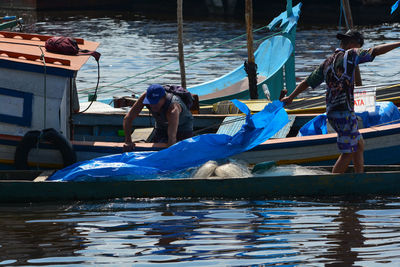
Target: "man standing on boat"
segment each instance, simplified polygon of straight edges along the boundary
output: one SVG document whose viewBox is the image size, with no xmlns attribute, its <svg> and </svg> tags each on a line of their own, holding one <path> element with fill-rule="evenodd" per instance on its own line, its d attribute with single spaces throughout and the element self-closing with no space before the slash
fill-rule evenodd
<svg viewBox="0 0 400 267">
<path fill-rule="evenodd" d="M 146 92 L 141 95 L 124 118 L 123 125 L 125 137 L 124 151 L 132 151 L 135 146 L 131 138 L 133 120 L 137 117 L 144 107 L 145 105 L 156 121 L 155 130 L 155 134 L 152 141 L 158 143 L 168 143 L 169 147 L 177 142 L 193 136 L 193 118 L 189 109 L 180 97 L 171 93 L 167 93 L 163 86 L 157 84 L 153 84 L 148 87 Z"/>
<path fill-rule="evenodd" d="M 287 105 L 291 103 L 294 98 L 309 87 L 315 88 L 325 81 L 327 85 L 326 98 L 326 109 L 328 120 L 331 125 L 338 134 L 337 144 L 341 153 L 331 172 L 336 173 L 341 173 L 345 172 L 352 159 L 356 172 L 364 172 L 364 143 L 361 135 L 358 130 L 357 119 L 354 112 L 354 79 L 356 66 L 362 63 L 374 61 L 375 56 L 384 54 L 396 48 L 400 47 L 400 42 L 380 45 L 374 47 L 367 50 L 361 48 L 364 43 L 364 39 L 361 33 L 350 30 L 343 34 L 339 33 L 337 37 L 340 41 L 340 47 L 304 80 L 298 85 L 291 95 L 284 97 L 281 101 Z"/>
</svg>

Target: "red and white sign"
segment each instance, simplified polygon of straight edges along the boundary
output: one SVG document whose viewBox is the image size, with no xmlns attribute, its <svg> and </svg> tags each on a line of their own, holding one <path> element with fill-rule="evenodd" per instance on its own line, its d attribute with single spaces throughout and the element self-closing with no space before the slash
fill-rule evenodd
<svg viewBox="0 0 400 267">
<path fill-rule="evenodd" d="M 375 107 L 376 97 L 376 88 L 358 88 L 354 89 L 354 106 L 355 112 L 364 112 L 366 111 L 371 112 L 375 112 L 376 106 Z"/>
</svg>

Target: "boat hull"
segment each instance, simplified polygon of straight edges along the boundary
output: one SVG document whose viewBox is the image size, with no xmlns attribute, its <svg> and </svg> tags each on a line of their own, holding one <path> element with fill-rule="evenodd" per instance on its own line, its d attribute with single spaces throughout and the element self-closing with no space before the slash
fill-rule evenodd
<svg viewBox="0 0 400 267">
<path fill-rule="evenodd" d="M 234 156 L 235 159 L 241 160 L 250 164 L 255 164 L 266 161 L 275 161 L 278 165 L 287 164 L 312 165 L 332 165 L 340 155 L 336 144 L 337 134 L 318 135 L 301 137 L 292 137 L 275 139 L 271 139 L 246 152 Z M 376 165 L 391 164 L 400 164 L 400 157 L 397 152 L 400 150 L 400 124 L 393 124 L 384 126 L 362 129 L 360 131 L 363 136 L 365 144 L 364 159 L 366 164 Z M 115 154 L 122 153 L 122 149 L 123 143 L 103 142 L 91 142 L 77 141 L 72 143 L 79 161 L 89 160 L 97 157 Z M 45 154 L 35 155 L 30 155 L 32 167 L 38 166 L 46 168 L 62 168 L 62 158 L 59 152 L 51 149 L 50 145 L 45 144 L 42 148 Z M 3 163 L 3 168 L 13 168 L 15 147 L 18 145 L 18 139 L 4 139 L 4 136 L 0 136 L 0 149 L 1 153 L 0 163 Z M 139 143 L 136 147 L 136 152 L 145 151 L 158 151 L 165 148 L 165 144 Z"/>
<path fill-rule="evenodd" d="M 235 158 L 251 163 L 257 163 L 265 161 L 275 161 L 279 164 L 324 165 L 332 165 L 340 155 L 336 144 L 337 134 L 327 134 L 325 135 L 318 135 L 303 137 L 298 137 L 269 140 L 251 150 L 235 156 Z M 400 146 L 400 124 L 394 124 L 385 126 L 362 129 L 359 131 L 363 136 L 365 144 L 364 158 L 365 164 L 374 164 L 378 165 L 387 164 L 400 164 L 400 157 L 398 153 Z"/>
<path fill-rule="evenodd" d="M 130 197 L 135 198 L 174 197 L 227 198 L 231 199 L 244 198 L 257 198 L 296 197 L 304 196 L 313 197 L 345 196 L 398 195 L 400 191 L 400 172 L 398 166 L 393 167 L 389 166 L 372 172 L 358 174 L 354 173 L 315 175 L 283 176 L 270 177 L 262 176 L 243 178 L 218 178 L 196 179 L 192 178 L 178 179 L 148 180 L 105 182 L 67 182 L 35 181 L 19 179 L 9 177 L 3 179 L 4 174 L 0 173 L 0 203 L 62 201 L 95 200 Z M 29 176 L 29 174 L 20 172 L 20 176 Z"/>
</svg>

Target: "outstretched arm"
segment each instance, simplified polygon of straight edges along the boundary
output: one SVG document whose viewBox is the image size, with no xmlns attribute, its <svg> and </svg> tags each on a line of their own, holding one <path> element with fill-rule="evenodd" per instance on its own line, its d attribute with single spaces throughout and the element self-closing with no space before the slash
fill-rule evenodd
<svg viewBox="0 0 400 267">
<path fill-rule="evenodd" d="M 144 92 L 135 103 L 130 110 L 125 116 L 123 122 L 123 127 L 125 135 L 125 141 L 124 148 L 123 146 L 124 151 L 132 151 L 135 146 L 132 142 L 131 136 L 132 132 L 132 124 L 133 120 L 137 117 L 144 106 L 143 101 L 146 95 Z"/>
<path fill-rule="evenodd" d="M 281 99 L 281 101 L 285 103 L 285 105 L 290 105 L 288 104 L 292 103 L 293 99 L 308 88 L 309 86 L 307 82 L 307 80 L 303 80 L 290 95 Z"/>
<path fill-rule="evenodd" d="M 391 43 L 379 45 L 374 47 L 373 50 L 372 55 L 374 56 L 378 56 L 386 53 L 396 48 L 400 47 L 400 42 L 394 42 L 396 43 Z"/>
</svg>

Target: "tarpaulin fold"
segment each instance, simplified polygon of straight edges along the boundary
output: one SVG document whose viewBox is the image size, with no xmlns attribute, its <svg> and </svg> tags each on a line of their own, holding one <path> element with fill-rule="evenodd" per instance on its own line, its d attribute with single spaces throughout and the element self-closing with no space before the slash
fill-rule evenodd
<svg viewBox="0 0 400 267">
<path fill-rule="evenodd" d="M 371 112 L 365 111 L 366 112 L 355 113 L 362 121 L 363 128 L 366 128 L 378 125 L 392 122 L 400 119 L 400 112 L 396 106 L 392 102 L 386 101 L 376 102 L 376 108 L 375 112 Z M 303 126 L 299 131 L 299 136 L 306 136 L 324 134 L 328 134 L 327 125 L 327 116 L 325 113 L 315 117 Z"/>
</svg>

